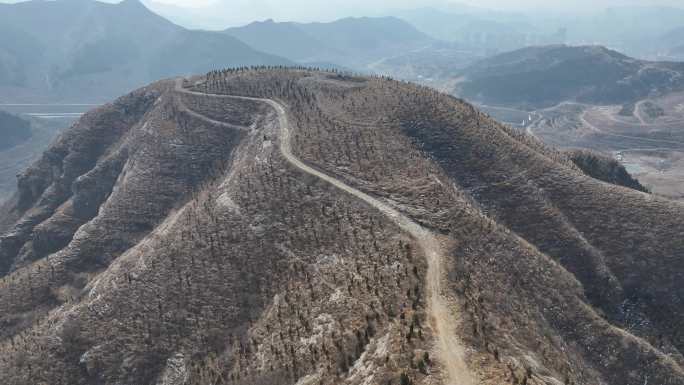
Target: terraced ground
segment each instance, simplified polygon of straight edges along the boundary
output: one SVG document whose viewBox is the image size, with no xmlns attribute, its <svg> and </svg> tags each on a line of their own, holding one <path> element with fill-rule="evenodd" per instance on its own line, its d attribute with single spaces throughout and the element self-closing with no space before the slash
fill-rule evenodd
<svg viewBox="0 0 684 385">
<path fill-rule="evenodd" d="M 527 127 L 547 143 L 566 148 L 586 148 L 602 152 L 620 161 L 628 170 L 653 192 L 670 198 L 679 199 L 684 198 L 684 176 L 682 159 L 684 155 L 684 93 L 673 93 L 666 96 L 649 100 L 644 100 L 629 106 L 594 106 L 570 103 L 565 103 L 555 107 L 539 111 L 544 118 Z"/>
</svg>

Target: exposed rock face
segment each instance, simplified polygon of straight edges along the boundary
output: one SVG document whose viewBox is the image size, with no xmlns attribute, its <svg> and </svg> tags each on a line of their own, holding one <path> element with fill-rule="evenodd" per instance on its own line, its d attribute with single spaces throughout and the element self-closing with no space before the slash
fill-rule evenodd
<svg viewBox="0 0 684 385">
<path fill-rule="evenodd" d="M 183 82 L 165 81 L 141 89 L 85 116 L 21 176 L 19 198 L 0 211 L 9 227 L 0 244 L 0 384 L 501 384 L 684 384 L 683 337 L 684 205 L 588 177 L 568 156 L 499 125 L 463 102 L 427 89 L 385 79 L 367 79 L 301 70 L 263 69 L 217 72 Z"/>
<path fill-rule="evenodd" d="M 6 236 L 0 244 L 0 271 L 5 272 L 18 263 L 40 259 L 67 246 L 78 227 L 92 219 L 112 188 L 121 170 L 127 149 L 120 141 L 142 117 L 156 97 L 154 91 L 140 91 L 88 114 L 70 130 L 64 133 L 45 153 L 43 157 L 18 178 L 18 201 L 13 211 L 22 215 L 11 233 L 11 243 Z"/>
</svg>

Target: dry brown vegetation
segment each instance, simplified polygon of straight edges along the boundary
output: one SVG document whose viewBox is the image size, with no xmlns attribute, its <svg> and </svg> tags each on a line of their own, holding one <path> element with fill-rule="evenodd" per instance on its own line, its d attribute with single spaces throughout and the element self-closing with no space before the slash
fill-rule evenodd
<svg viewBox="0 0 684 385">
<path fill-rule="evenodd" d="M 442 384 L 446 379 L 434 351 L 435 333 L 425 298 L 427 264 L 416 241 L 375 208 L 292 166 L 278 150 L 280 129 L 275 112 L 260 102 L 211 97 L 213 93 L 273 99 L 287 107 L 294 154 L 305 163 L 388 203 L 444 239 L 445 295 L 459 319 L 458 335 L 468 349 L 468 366 L 477 384 L 684 384 L 684 346 L 681 279 L 684 273 L 684 208 L 680 204 L 589 178 L 565 155 L 493 121 L 466 103 L 429 89 L 384 78 L 368 78 L 302 69 L 258 68 L 217 71 L 185 81 L 185 87 L 205 96 L 175 92 L 171 81 L 151 85 L 86 116 L 20 178 L 20 194 L 7 212 L 16 219 L 0 242 L 0 384 Z"/>
</svg>

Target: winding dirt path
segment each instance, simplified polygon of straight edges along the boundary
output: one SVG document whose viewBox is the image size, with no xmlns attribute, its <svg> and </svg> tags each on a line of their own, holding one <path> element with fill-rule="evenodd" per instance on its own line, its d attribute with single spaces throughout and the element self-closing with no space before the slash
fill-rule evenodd
<svg viewBox="0 0 684 385">
<path fill-rule="evenodd" d="M 176 83 L 176 91 L 183 93 L 200 96 L 209 96 L 228 99 L 246 100 L 266 103 L 276 111 L 280 130 L 280 151 L 287 161 L 300 170 L 318 178 L 359 199 L 374 207 L 393 221 L 403 230 L 411 234 L 419 243 L 427 259 L 428 265 L 427 277 L 428 309 L 437 340 L 436 350 L 438 355 L 438 359 L 445 369 L 446 374 L 445 385 L 470 385 L 475 384 L 466 363 L 466 355 L 464 347 L 457 337 L 455 331 L 458 321 L 450 310 L 446 300 L 443 295 L 442 280 L 442 258 L 443 254 L 441 242 L 430 232 L 387 204 L 373 197 L 305 164 L 292 153 L 290 126 L 285 108 L 279 103 L 273 100 L 238 96 L 203 93 L 187 90 L 182 87 L 182 79 L 178 79 Z"/>
<path fill-rule="evenodd" d="M 641 125 L 646 125 L 648 124 L 643 117 L 641 113 L 641 106 L 648 100 L 642 100 L 638 102 L 637 102 L 634 107 L 634 114 L 633 114 L 639 121 Z"/>
<path fill-rule="evenodd" d="M 586 115 L 588 111 L 584 111 L 580 116 L 581 123 L 586 127 L 598 134 L 603 135 L 634 140 L 645 142 L 662 143 L 672 144 L 682 146 L 684 146 L 684 142 L 673 141 L 657 139 L 646 138 L 626 135 L 617 134 L 606 132 L 600 129 L 586 119 Z"/>
</svg>

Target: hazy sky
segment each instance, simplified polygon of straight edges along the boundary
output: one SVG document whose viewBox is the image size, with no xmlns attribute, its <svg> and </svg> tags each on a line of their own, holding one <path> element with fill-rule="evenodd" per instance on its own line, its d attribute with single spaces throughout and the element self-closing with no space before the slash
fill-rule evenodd
<svg viewBox="0 0 684 385">
<path fill-rule="evenodd" d="M 459 3 L 482 7 L 511 10 L 537 7 L 575 9 L 582 7 L 595 7 L 630 6 L 638 5 L 645 6 L 675 6 L 680 7 L 684 6 L 684 0 L 456 0 L 452 1 L 446 0 L 286 0 L 251 0 L 247 1 L 233 0 L 153 0 L 159 3 L 170 4 L 185 7 L 199 8 L 209 5 L 219 3 L 227 5 L 250 3 L 256 6 L 263 6 L 268 9 L 272 8 L 285 10 L 285 8 L 296 9 L 312 8 L 320 10 L 342 8 L 372 8 L 376 9 L 389 8 L 418 7 L 439 4 L 455 4 Z M 234 10 L 239 13 L 239 8 Z"/>
<path fill-rule="evenodd" d="M 253 21 L 271 18 L 281 21 L 329 21 L 340 17 L 365 15 L 374 16 L 384 15 L 396 9 L 432 6 L 455 6 L 459 4 L 502 10 L 528 10 L 538 8 L 563 10 L 577 12 L 589 12 L 616 6 L 672 6 L 684 8 L 684 0 L 141 0 L 152 9 L 187 26 L 210 28 L 223 28 L 227 26 L 244 24 Z M 0 0 L 0 2 L 18 2 L 15 0 Z M 121 0 L 102 0 L 108 2 L 117 2 Z"/>
<path fill-rule="evenodd" d="M 340 17 L 366 15 L 372 16 L 383 15 L 394 9 L 434 6 L 454 6 L 459 4 L 503 10 L 528 10 L 538 8 L 564 10 L 570 10 L 574 12 L 588 12 L 614 6 L 669 6 L 684 7 L 684 0 L 144 0 L 153 8 L 160 9 L 152 3 L 161 3 L 188 8 L 194 8 L 194 11 L 189 10 L 185 16 L 188 20 L 201 19 L 204 27 L 214 19 L 218 25 L 240 25 L 251 21 L 271 18 L 281 21 L 329 21 Z"/>
<path fill-rule="evenodd" d="M 516 9 L 542 6 L 547 7 L 554 7 L 575 8 L 579 6 L 591 6 L 652 5 L 681 6 L 684 0 L 458 0 L 451 3 L 462 3 L 476 6 L 503 9 Z M 345 0 L 287 0 L 287 8 L 297 8 L 303 6 L 333 8 L 337 6 L 343 6 L 347 3 L 355 1 Z M 391 7 L 401 5 L 421 6 L 431 3 L 437 3 L 437 1 L 423 0 L 366 0 L 355 2 L 364 5 L 374 4 L 379 7 Z M 224 3 L 229 4 L 237 1 L 233 0 L 157 0 L 157 2 L 187 7 L 200 7 L 215 3 Z M 283 0 L 252 0 L 253 3 L 276 7 L 283 7 Z M 448 3 L 448 0 L 443 2 Z"/>
<path fill-rule="evenodd" d="M 288 8 L 292 12 L 309 8 L 320 11 L 327 10 L 356 8 L 369 9 L 381 9 L 428 6 L 438 4 L 466 4 L 474 6 L 508 10 L 527 9 L 536 7 L 573 9 L 584 8 L 597 8 L 617 6 L 665 6 L 684 7 L 684 0 L 143 0 L 143 2 L 153 2 L 172 5 L 187 8 L 201 8 L 213 5 L 234 6 L 233 11 L 238 14 L 242 11 L 238 7 L 249 3 L 249 8 L 263 7 L 267 10 L 277 9 L 284 13 L 288 13 Z M 16 3 L 24 0 L 0 0 L 0 3 Z M 107 2 L 117 2 L 121 0 L 101 0 Z"/>
</svg>

